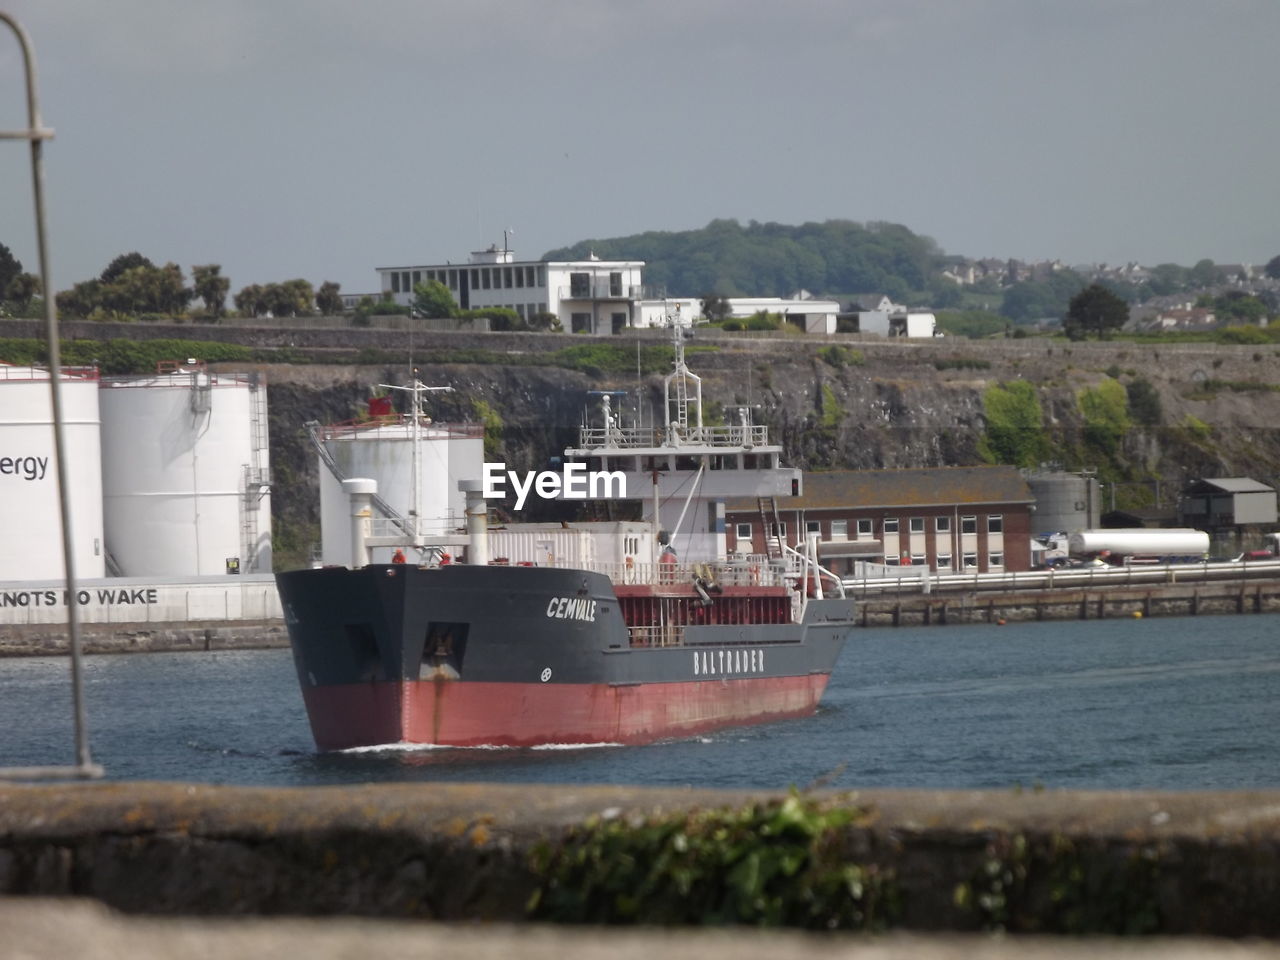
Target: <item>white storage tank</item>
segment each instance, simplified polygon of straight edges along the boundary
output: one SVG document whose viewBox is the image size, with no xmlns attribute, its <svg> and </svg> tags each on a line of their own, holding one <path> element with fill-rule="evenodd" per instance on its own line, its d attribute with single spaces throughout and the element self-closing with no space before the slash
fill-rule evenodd
<svg viewBox="0 0 1280 960">
<path fill-rule="evenodd" d="M 49 372 L 45 369 L 0 364 L 0 581 L 61 579 L 65 572 Z M 105 576 L 97 369 L 90 368 L 63 368 L 60 386 L 75 571 L 77 578 L 100 578 Z"/>
<path fill-rule="evenodd" d="M 107 548 L 117 572 L 123 576 L 191 576 L 271 571 L 271 531 L 266 386 L 258 374 L 210 373 L 202 363 L 191 361 L 184 364 L 162 364 L 155 376 L 103 379 L 101 391 L 104 513 Z"/>
<path fill-rule="evenodd" d="M 368 478 L 378 481 L 377 493 L 399 516 L 411 520 L 415 512 L 413 481 L 414 450 L 417 446 L 419 533 L 428 536 L 448 535 L 465 528 L 465 502 L 457 481 L 480 479 L 483 465 L 483 427 L 477 424 L 435 424 L 421 420 L 415 430 L 412 417 L 392 414 L 363 421 L 319 427 L 315 436 L 335 466 L 338 475 L 321 459 L 319 469 L 323 564 L 344 565 L 351 558 L 349 504 L 340 487 L 341 479 Z M 388 562 L 394 549 L 378 547 L 373 550 L 374 562 Z"/>
</svg>

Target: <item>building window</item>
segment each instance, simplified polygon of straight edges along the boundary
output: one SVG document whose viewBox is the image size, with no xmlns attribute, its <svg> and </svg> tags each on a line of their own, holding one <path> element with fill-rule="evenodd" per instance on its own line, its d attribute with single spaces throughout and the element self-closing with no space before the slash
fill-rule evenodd
<svg viewBox="0 0 1280 960">
<path fill-rule="evenodd" d="M 987 518 L 987 529 L 988 533 L 1002 533 L 1003 527 L 1003 519 L 1002 515 L 989 515 Z"/>
<path fill-rule="evenodd" d="M 938 516 L 935 521 L 935 530 L 939 533 L 949 533 L 951 528 L 950 521 L 951 517 L 943 516 Z"/>
<path fill-rule="evenodd" d="M 609 288 L 611 297 L 622 297 L 622 274 L 619 272 L 611 272 L 609 276 Z"/>
<path fill-rule="evenodd" d="M 925 555 L 921 553 L 916 553 L 911 555 L 911 564 L 917 566 L 923 566 L 927 563 Z"/>
<path fill-rule="evenodd" d="M 400 276 L 398 272 L 391 272 L 391 292 L 396 293 L 400 292 Z"/>
<path fill-rule="evenodd" d="M 899 522 L 898 518 L 885 518 L 883 522 L 883 530 L 886 535 L 891 534 L 897 534 L 899 529 Z"/>
<path fill-rule="evenodd" d="M 588 313 L 571 313 L 571 333 L 587 332 L 591 332 L 591 315 Z"/>
<path fill-rule="evenodd" d="M 576 272 L 570 274 L 570 297 L 576 299 L 580 299 L 589 297 L 590 281 L 590 275 L 584 272 Z"/>
<path fill-rule="evenodd" d="M 913 517 L 909 519 L 909 529 L 910 533 L 924 533 L 925 525 L 924 517 Z"/>
<path fill-rule="evenodd" d="M 525 285 L 525 269 L 521 267 L 515 267 L 515 286 L 522 289 Z"/>
<path fill-rule="evenodd" d="M 510 266 L 503 268 L 503 286 L 506 288 L 513 288 L 513 270 Z"/>
<path fill-rule="evenodd" d="M 848 520 L 834 520 L 831 522 L 830 539 L 834 541 L 838 540 L 841 541 L 847 540 L 848 534 Z"/>
<path fill-rule="evenodd" d="M 965 516 L 961 518 L 961 534 L 975 534 L 977 530 L 977 516 Z"/>
<path fill-rule="evenodd" d="M 1004 558 L 1003 553 L 989 553 L 988 565 L 989 569 L 992 568 L 1003 567 L 1004 563 Z"/>
<path fill-rule="evenodd" d="M 750 523 L 737 523 L 735 531 L 736 539 L 740 541 L 750 541 L 752 538 L 752 528 Z"/>
<path fill-rule="evenodd" d="M 470 288 L 473 292 L 481 289 L 481 271 L 479 267 L 471 271 L 471 281 Z"/>
<path fill-rule="evenodd" d="M 860 539 L 873 537 L 873 521 L 870 519 L 857 519 L 856 525 L 857 537 Z"/>
<path fill-rule="evenodd" d="M 522 304 L 517 304 L 515 308 L 518 315 L 521 319 L 525 319 L 525 306 Z"/>
<path fill-rule="evenodd" d="M 951 569 L 952 561 L 951 554 L 947 553 L 948 554 L 938 554 L 936 560 L 936 566 L 939 571 Z"/>
<path fill-rule="evenodd" d="M 458 271 L 455 269 L 451 269 L 447 271 L 448 281 L 448 285 L 450 289 L 456 290 L 458 281 Z"/>
<path fill-rule="evenodd" d="M 805 530 L 806 534 L 816 534 L 821 535 L 821 526 L 820 521 L 805 521 Z"/>
<path fill-rule="evenodd" d="M 965 569 L 976 569 L 977 565 L 977 553 L 965 553 L 963 556 L 963 565 Z"/>
<path fill-rule="evenodd" d="M 546 278 L 545 267 L 539 265 L 536 269 L 536 283 L 531 283 L 530 286 L 535 286 L 541 288 L 546 286 Z"/>
<path fill-rule="evenodd" d="M 421 281 L 421 271 L 413 271 L 413 277 L 412 277 L 414 286 L 418 285 Z M 428 278 L 433 279 L 430 271 L 428 271 Z"/>
</svg>

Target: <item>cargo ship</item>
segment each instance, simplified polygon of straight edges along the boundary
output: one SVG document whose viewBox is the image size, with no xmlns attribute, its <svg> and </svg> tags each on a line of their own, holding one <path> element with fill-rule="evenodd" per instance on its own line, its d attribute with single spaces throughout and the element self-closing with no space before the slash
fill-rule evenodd
<svg viewBox="0 0 1280 960">
<path fill-rule="evenodd" d="M 609 393 L 601 394 L 598 420 L 581 424 L 578 445 L 565 451 L 565 462 L 610 476 L 622 496 L 644 502 L 650 514 L 637 523 L 514 524 L 490 529 L 486 484 L 474 479 L 457 483 L 465 502 L 465 526 L 452 533 L 420 533 L 421 503 L 400 516 L 379 497 L 372 477 L 338 477 L 350 501 L 350 562 L 277 574 L 277 584 L 315 744 L 323 751 L 401 743 L 461 747 L 639 743 L 693 736 L 727 727 L 805 716 L 815 711 L 854 621 L 854 605 L 837 578 L 819 565 L 815 542 L 798 551 L 784 543 L 773 497 L 798 491 L 801 473 L 779 465 L 781 450 L 744 410 L 734 426 L 703 425 L 700 381 L 685 365 L 682 331 L 675 326 L 675 368 L 665 381 L 663 426 L 621 426 Z M 725 555 L 724 499 L 745 495 L 758 497 L 765 552 Z M 424 420 L 418 404 L 423 385 L 414 380 L 408 430 L 413 443 Z M 374 512 L 388 514 L 381 534 L 374 524 Z M 331 470 L 337 458 L 321 456 Z"/>
</svg>

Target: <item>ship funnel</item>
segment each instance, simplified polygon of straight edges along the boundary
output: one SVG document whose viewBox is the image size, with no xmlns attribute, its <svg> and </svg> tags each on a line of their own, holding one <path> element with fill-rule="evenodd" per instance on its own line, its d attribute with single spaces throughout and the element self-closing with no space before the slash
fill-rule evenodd
<svg viewBox="0 0 1280 960">
<path fill-rule="evenodd" d="M 377 480 L 365 478 L 353 478 L 342 481 L 342 487 L 350 502 L 351 538 L 351 569 L 359 569 L 368 565 L 370 561 L 368 541 L 372 534 L 372 500 L 377 491 Z"/>
<path fill-rule="evenodd" d="M 459 480 L 458 487 L 465 497 L 465 512 L 467 520 L 468 543 L 467 558 L 469 565 L 487 565 L 489 561 L 489 553 L 487 533 L 487 502 L 483 495 L 483 485 L 481 481 L 473 480 Z"/>
</svg>

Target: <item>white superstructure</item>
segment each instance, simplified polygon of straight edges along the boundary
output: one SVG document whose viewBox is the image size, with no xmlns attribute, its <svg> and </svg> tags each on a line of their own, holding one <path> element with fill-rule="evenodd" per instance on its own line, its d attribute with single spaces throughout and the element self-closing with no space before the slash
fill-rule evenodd
<svg viewBox="0 0 1280 960">
<path fill-rule="evenodd" d="M 649 427 L 623 425 L 607 392 L 602 397 L 598 423 L 580 426 L 578 446 L 564 450 L 566 459 L 586 462 L 591 469 L 621 472 L 628 498 L 641 500 L 644 519 L 668 536 L 665 544 L 650 536 L 648 562 L 658 562 L 660 551 L 667 546 L 684 560 L 718 560 L 726 557 L 725 500 L 751 496 L 771 503 L 776 496 L 797 496 L 801 494 L 802 471 L 781 466 L 782 445 L 769 443 L 767 426 L 752 423 L 748 410 L 739 410 L 737 423 L 726 425 L 704 424 L 700 378 L 689 369 L 684 359 L 684 339 L 691 333 L 688 326 L 671 323 L 675 351 L 674 368 L 664 381 L 663 423 Z"/>
<path fill-rule="evenodd" d="M 271 572 L 271 522 L 266 399 L 266 385 L 258 375 L 210 373 L 202 363 L 164 365 L 155 376 L 104 379 L 101 390 L 105 540 L 117 573 L 122 576 L 180 576 Z"/>
<path fill-rule="evenodd" d="M 64 564 L 49 374 L 45 369 L 0 364 L 0 581 L 57 578 L 64 575 Z M 104 576 L 102 489 L 97 371 L 93 369 L 63 368 L 60 386 L 74 558 L 77 577 L 95 578 Z"/>
</svg>

